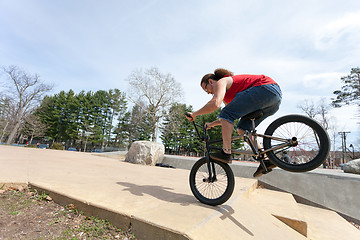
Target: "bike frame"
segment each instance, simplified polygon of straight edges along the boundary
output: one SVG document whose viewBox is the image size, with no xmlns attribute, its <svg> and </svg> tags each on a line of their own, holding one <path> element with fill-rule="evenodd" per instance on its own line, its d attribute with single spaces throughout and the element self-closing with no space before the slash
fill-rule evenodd
<svg viewBox="0 0 360 240">
<path fill-rule="evenodd" d="M 256 129 L 255 131 L 251 131 L 250 133 L 246 132 L 242 135 L 231 137 L 232 142 L 233 140 L 244 139 L 249 145 L 252 151 L 252 152 L 233 149 L 232 148 L 232 153 L 235 154 L 241 154 L 248 155 L 254 157 L 258 157 L 262 154 L 267 152 L 285 148 L 285 147 L 289 147 L 293 146 L 295 140 L 275 137 L 268 135 L 260 134 L 256 133 Z M 267 149 L 259 153 L 257 137 L 266 138 L 270 138 L 278 141 L 283 142 L 283 143 L 269 149 Z M 222 142 L 222 139 L 218 139 L 220 140 L 207 141 L 207 149 L 210 150 L 212 149 L 221 150 L 221 148 L 212 146 L 210 145 L 217 143 Z M 252 136 L 254 140 L 254 144 L 251 140 Z"/>
<path fill-rule="evenodd" d="M 268 135 L 260 134 L 256 133 L 254 119 L 250 119 L 252 122 L 252 129 L 250 132 L 246 131 L 243 135 L 235 136 L 231 138 L 232 142 L 233 140 L 244 139 L 248 143 L 252 151 L 252 152 L 247 151 L 235 150 L 231 149 L 233 154 L 242 154 L 254 157 L 255 158 L 260 161 L 260 163 L 265 171 L 268 171 L 263 160 L 260 156 L 270 151 L 274 151 L 279 149 L 288 148 L 297 144 L 297 139 L 287 139 L 275 137 Z M 209 181 L 216 181 L 216 175 L 214 162 L 210 162 L 210 150 L 220 150 L 222 149 L 211 145 L 224 141 L 221 139 L 210 141 L 206 128 L 197 124 L 193 121 L 194 126 L 196 131 L 199 138 L 206 143 L 206 151 L 207 165 L 209 173 Z M 258 137 L 265 138 L 270 138 L 278 141 L 283 143 L 269 149 L 265 149 L 260 152 L 258 148 Z M 203 128 L 205 134 L 204 137 L 201 137 L 197 127 Z M 253 137 L 253 141 L 251 140 Z"/>
</svg>

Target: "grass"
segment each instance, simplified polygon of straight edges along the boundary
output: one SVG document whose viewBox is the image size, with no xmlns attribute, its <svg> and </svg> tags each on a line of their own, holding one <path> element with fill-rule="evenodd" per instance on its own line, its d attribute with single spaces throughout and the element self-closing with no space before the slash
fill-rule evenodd
<svg viewBox="0 0 360 240">
<path fill-rule="evenodd" d="M 111 230 L 117 232 L 120 237 L 120 233 L 125 233 L 121 229 L 117 228 L 113 225 L 107 220 L 103 220 L 93 216 L 91 217 L 86 217 L 86 221 L 85 221 L 80 225 L 76 228 L 74 228 L 68 229 L 63 232 L 60 237 L 59 237 L 55 239 L 61 240 L 66 239 L 77 240 L 84 239 L 84 236 L 91 239 L 95 238 L 98 239 L 114 239 L 114 235 L 106 234 Z M 127 236 L 127 239 L 136 239 L 134 235 L 135 234 L 131 234 Z"/>
<path fill-rule="evenodd" d="M 29 231 L 25 229 L 28 239 L 55 239 L 62 240 L 103 239 L 127 239 L 132 240 L 136 239 L 130 230 L 124 231 L 116 227 L 107 220 L 103 220 L 93 216 L 87 217 L 72 204 L 62 207 L 54 204 L 46 193 L 40 193 L 35 189 L 28 189 L 24 192 L 20 192 L 15 190 L 10 190 L 0 199 L 0 207 L 11 216 L 17 218 L 16 222 L 27 221 L 39 224 L 34 228 L 42 230 L 52 228 L 52 232 L 56 232 L 56 235 L 47 236 L 47 237 L 31 235 L 34 231 L 29 228 Z M 39 208 L 43 209 L 41 215 L 39 215 Z M 29 218 L 29 214 L 31 214 L 30 220 L 24 220 Z M 8 201 L 5 201 L 5 195 L 7 196 Z M 41 221 L 35 220 L 32 219 L 41 219 Z M 4 188 L 4 184 L 0 188 Z"/>
<path fill-rule="evenodd" d="M 13 195 L 17 195 L 21 198 L 20 199 L 19 201 L 15 201 L 11 203 L 8 207 L 10 215 L 17 215 L 21 214 L 21 210 L 33 204 L 33 202 L 31 199 L 25 198 L 24 197 L 25 193 L 21 192 L 18 192 L 14 190 L 10 190 L 10 191 L 12 194 Z"/>
</svg>

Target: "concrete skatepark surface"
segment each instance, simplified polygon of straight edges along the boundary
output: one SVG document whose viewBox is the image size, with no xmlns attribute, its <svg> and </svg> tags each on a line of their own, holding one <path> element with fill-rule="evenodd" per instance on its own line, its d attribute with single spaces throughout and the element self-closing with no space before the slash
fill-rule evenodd
<svg viewBox="0 0 360 240">
<path fill-rule="evenodd" d="M 73 152 L 44 149 L 34 149 L 0 145 L 0 183 L 26 183 L 35 188 L 46 191 L 54 200 L 62 204 L 68 204 L 72 203 L 87 214 L 106 218 L 115 225 L 124 229 L 131 227 L 137 239 L 360 239 L 360 231 L 354 227 L 334 212 L 297 204 L 291 195 L 265 189 L 257 189 L 258 180 L 247 178 L 237 178 L 234 192 L 231 198 L 224 205 L 212 207 L 199 203 L 191 193 L 188 182 L 189 170 L 138 165 L 127 163 L 115 157 L 109 158 L 87 153 Z"/>
</svg>

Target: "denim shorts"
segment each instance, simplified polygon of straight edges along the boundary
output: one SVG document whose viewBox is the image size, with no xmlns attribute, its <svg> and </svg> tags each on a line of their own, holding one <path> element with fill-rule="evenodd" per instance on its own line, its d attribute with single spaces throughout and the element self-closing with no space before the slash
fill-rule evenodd
<svg viewBox="0 0 360 240">
<path fill-rule="evenodd" d="M 251 120 L 241 120 L 241 117 L 258 110 L 262 110 L 264 114 L 261 118 L 255 120 L 255 126 L 257 126 L 267 117 L 272 115 L 278 111 L 280 103 L 281 103 L 282 95 L 280 87 L 276 84 L 269 84 L 260 86 L 252 87 L 236 94 L 233 100 L 228 104 L 224 107 L 220 113 L 219 118 L 229 121 L 233 124 L 236 119 L 240 119 L 237 128 L 244 130 L 252 130 L 252 125 Z"/>
</svg>

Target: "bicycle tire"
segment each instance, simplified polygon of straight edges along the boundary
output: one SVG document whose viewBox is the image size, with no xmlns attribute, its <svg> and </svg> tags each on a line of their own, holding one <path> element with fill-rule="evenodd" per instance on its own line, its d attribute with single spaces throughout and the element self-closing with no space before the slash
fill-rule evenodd
<svg viewBox="0 0 360 240">
<path fill-rule="evenodd" d="M 330 142 L 329 137 L 326 131 L 319 123 L 314 120 L 302 115 L 297 115 L 287 115 L 277 119 L 269 125 L 265 132 L 265 135 L 282 138 L 291 139 L 296 138 L 298 145 L 290 147 L 286 149 L 273 150 L 266 153 L 270 161 L 282 169 L 293 172 L 303 172 L 310 171 L 320 166 L 325 161 L 328 156 L 330 148 Z M 264 137 L 263 141 L 264 149 L 269 149 L 281 143 L 280 142 L 269 137 Z"/>
<path fill-rule="evenodd" d="M 226 202 L 231 196 L 233 192 L 235 183 L 234 176 L 232 171 L 229 165 L 221 162 L 210 159 L 211 163 L 214 163 L 217 179 L 217 181 L 213 182 L 207 182 L 204 180 L 209 178 L 206 156 L 196 162 L 193 166 L 190 173 L 189 180 L 191 190 L 194 196 L 201 202 L 205 204 L 213 206 L 220 205 Z"/>
</svg>

